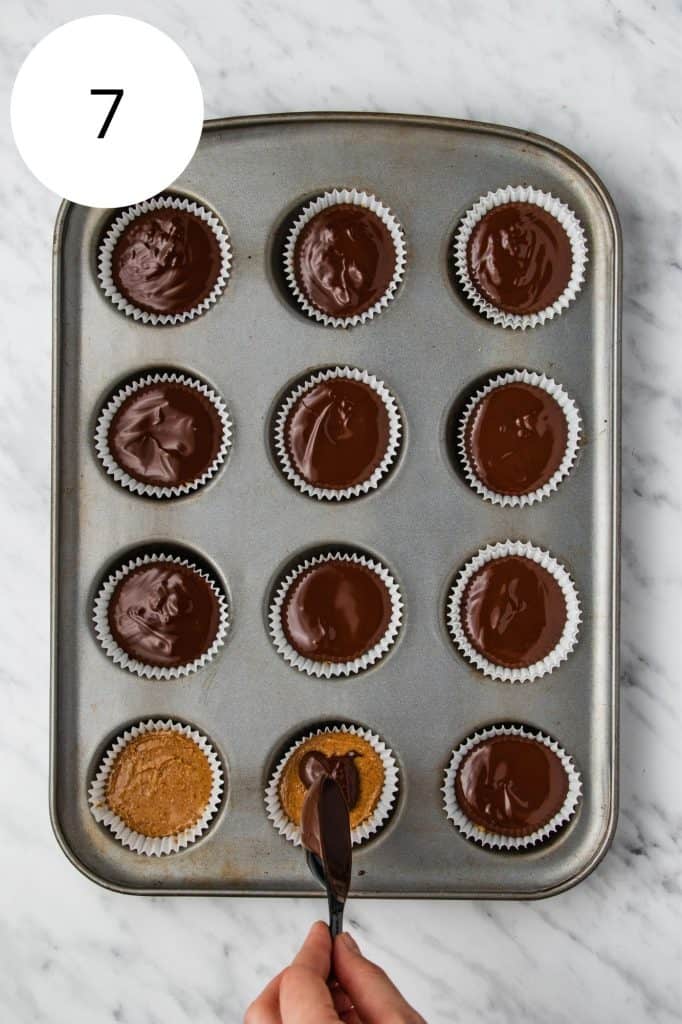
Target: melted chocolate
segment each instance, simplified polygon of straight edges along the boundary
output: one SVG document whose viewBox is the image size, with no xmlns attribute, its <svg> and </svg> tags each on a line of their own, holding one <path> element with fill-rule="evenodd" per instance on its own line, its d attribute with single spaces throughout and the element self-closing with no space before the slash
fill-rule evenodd
<svg viewBox="0 0 682 1024">
<path fill-rule="evenodd" d="M 389 230 L 380 218 L 370 210 L 351 204 L 338 204 L 326 208 L 316 215 L 302 228 L 294 246 L 294 270 L 298 286 L 309 302 L 320 311 L 332 317 L 352 317 L 369 309 L 384 295 L 392 281 L 396 265 L 395 247 Z"/>
<path fill-rule="evenodd" d="M 115 245 L 112 256 L 112 277 L 118 291 L 137 308 L 156 314 L 174 314 L 190 311 L 210 295 L 219 276 L 221 265 L 220 248 L 214 232 L 204 220 L 184 210 L 161 209 L 141 214 L 125 227 Z"/>
<path fill-rule="evenodd" d="M 218 452 L 222 437 L 222 424 L 213 404 L 197 390 L 179 383 L 166 382 L 153 384 L 141 388 L 124 401 L 112 420 L 108 436 L 109 449 L 116 462 L 133 478 L 144 483 L 160 486 L 180 485 L 196 480 L 210 467 Z"/>
<path fill-rule="evenodd" d="M 360 755 L 351 750 L 347 754 L 328 757 L 320 751 L 310 750 L 302 758 L 299 765 L 299 777 L 308 790 L 322 776 L 328 776 L 337 782 L 343 793 L 349 810 L 355 808 L 359 795 L 359 776 L 355 761 Z"/>
<path fill-rule="evenodd" d="M 565 599 L 557 581 L 545 568 L 522 556 L 507 556 L 489 561 L 475 572 L 466 586 L 462 598 L 462 621 L 466 635 L 473 647 L 493 663 L 510 668 L 528 667 L 543 659 L 556 647 L 562 635 L 566 621 Z"/>
<path fill-rule="evenodd" d="M 467 248 L 467 261 L 470 278 L 478 291 L 495 307 L 509 313 L 521 315 L 536 313 L 552 305 L 564 291 L 570 279 L 572 268 L 572 253 L 568 235 L 556 218 L 535 204 L 512 202 L 493 208 L 480 219 L 472 231 Z"/>
<path fill-rule="evenodd" d="M 293 648 L 302 655 L 314 661 L 339 662 L 351 661 L 370 650 L 383 636 L 390 621 L 391 605 L 389 592 L 380 577 L 372 570 L 360 564 L 333 558 L 307 569 L 292 583 L 284 603 L 282 621 L 285 636 Z"/>
<path fill-rule="evenodd" d="M 119 582 L 112 595 L 108 611 L 109 626 L 114 640 L 130 656 L 146 664 L 158 666 L 177 666 L 190 663 L 207 651 L 217 634 L 219 621 L 218 601 L 208 582 L 191 568 L 174 563 L 162 562 L 149 562 L 132 571 Z"/>
<path fill-rule="evenodd" d="M 465 433 L 465 443 L 467 454 L 477 477 L 491 490 L 499 494 L 521 495 L 534 491 L 548 482 L 559 468 L 565 454 L 568 436 L 566 416 L 556 400 L 542 388 L 517 381 L 496 387 L 478 402 L 469 417 Z"/>
<path fill-rule="evenodd" d="M 326 774 L 321 774 L 307 792 L 302 811 L 301 832 L 303 845 L 320 859 L 331 894 L 341 903 L 345 902 L 349 891 L 352 866 L 352 845 L 348 806 L 339 785 L 334 778 Z"/>
<path fill-rule="evenodd" d="M 568 792 L 568 776 L 558 756 L 542 742 L 533 738 L 508 735 L 501 735 L 483 740 L 466 754 L 456 775 L 455 790 L 457 801 L 464 814 L 473 822 L 489 831 L 504 835 L 519 836 L 529 835 L 547 824 L 561 808 Z"/>
<path fill-rule="evenodd" d="M 387 450 L 389 435 L 389 417 L 384 403 L 378 393 L 366 383 L 343 378 L 333 378 L 313 386 L 303 394 L 289 412 L 285 427 L 285 441 L 290 460 L 300 476 L 314 487 L 341 489 L 354 486 L 368 480 L 381 463 Z"/>
</svg>

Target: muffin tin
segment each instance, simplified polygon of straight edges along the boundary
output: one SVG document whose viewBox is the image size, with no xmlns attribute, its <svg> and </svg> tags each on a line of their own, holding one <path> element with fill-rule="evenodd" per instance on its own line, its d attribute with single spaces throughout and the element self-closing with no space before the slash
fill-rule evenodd
<svg viewBox="0 0 682 1024">
<path fill-rule="evenodd" d="M 229 233 L 233 261 L 225 292 L 201 317 L 175 326 L 151 326 L 124 316 L 103 294 L 97 280 L 97 248 L 112 213 L 64 203 L 56 226 L 54 280 L 53 646 L 51 816 L 66 855 L 91 879 L 116 890 L 136 893 L 297 895 L 318 893 L 300 853 L 277 834 L 267 816 L 263 795 L 270 774 L 295 736 L 331 722 L 353 722 L 380 735 L 397 757 L 401 783 L 395 809 L 384 829 L 354 853 L 353 894 L 369 896 L 529 898 L 558 892 L 585 877 L 608 847 L 616 821 L 620 244 L 617 214 L 600 181 L 578 158 L 552 142 L 511 129 L 446 119 L 360 114 L 304 114 L 209 121 L 194 159 L 170 192 L 196 201 L 217 214 Z M 458 290 L 452 257 L 453 235 L 462 216 L 482 194 L 510 184 L 529 184 L 562 197 L 586 229 L 590 261 L 580 294 L 559 317 L 523 332 L 506 329 L 481 316 Z M 509 539 L 531 541 L 565 564 L 579 590 L 582 612 L 579 643 L 566 661 L 545 677 L 515 686 L 485 677 L 456 652 L 445 625 L 447 596 L 458 569 L 486 545 Z M 223 763 L 227 789 L 208 831 L 190 847 L 163 858 L 142 857 L 121 846 L 89 812 L 87 791 L 105 752 L 125 727 L 150 718 L 186 722 L 208 738 Z M 554 738 L 574 759 L 584 783 L 579 811 L 560 835 L 528 853 L 493 852 L 467 841 L 446 818 L 440 786 L 454 749 L 473 732 L 501 722 L 526 724 Z M 380 378 L 398 401 L 405 431 L 396 465 L 375 490 L 351 501 L 323 502 L 298 492 L 278 470 L 272 447 L 272 418 L 283 396 L 302 376 L 330 366 L 354 366 Z M 185 680 L 144 679 L 123 671 L 102 652 L 92 626 L 92 606 L 102 580 L 120 563 L 160 549 L 204 564 L 225 588 L 231 611 L 230 631 L 217 657 Z M 205 381 L 226 403 L 234 431 L 229 459 L 206 485 L 187 497 L 169 500 L 133 495 L 105 473 L 93 440 L 99 411 L 115 387 L 154 370 L 178 371 Z M 380 661 L 354 677 L 325 679 L 300 673 L 279 657 L 268 634 L 268 604 L 276 584 L 304 555 L 331 550 L 361 551 L 380 560 L 397 580 L 404 600 L 403 624 L 396 642 Z M 530 507 L 501 507 L 482 500 L 456 465 L 456 417 L 486 378 L 517 367 L 551 376 L 578 402 L 584 428 L 577 462 L 555 493 Z M 388 306 L 370 321 L 347 329 L 324 326 L 297 309 L 281 263 L 287 228 L 305 203 L 333 187 L 360 188 L 390 206 L 406 234 L 405 276 Z"/>
</svg>

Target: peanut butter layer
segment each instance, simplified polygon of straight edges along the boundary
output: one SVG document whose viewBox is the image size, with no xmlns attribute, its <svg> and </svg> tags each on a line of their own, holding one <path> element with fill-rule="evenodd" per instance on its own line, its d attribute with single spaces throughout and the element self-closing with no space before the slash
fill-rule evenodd
<svg viewBox="0 0 682 1024">
<path fill-rule="evenodd" d="M 384 767 L 380 756 L 366 740 L 350 733 L 335 732 L 319 734 L 308 739 L 298 747 L 286 762 L 279 785 L 279 795 L 284 813 L 291 821 L 300 827 L 303 804 L 307 790 L 299 775 L 299 764 L 307 752 L 315 750 L 329 757 L 345 755 L 352 751 L 358 755 L 353 761 L 359 777 L 359 789 L 357 801 L 350 810 L 350 826 L 356 828 L 371 816 L 377 805 L 383 788 L 385 776 Z"/>
<path fill-rule="evenodd" d="M 194 741 L 182 734 L 168 730 L 141 734 L 127 744 L 117 757 L 108 780 L 106 794 L 107 804 L 128 826 L 140 834 L 149 837 L 163 837 L 177 834 L 196 824 L 208 804 L 212 787 L 212 773 L 207 757 Z"/>
</svg>

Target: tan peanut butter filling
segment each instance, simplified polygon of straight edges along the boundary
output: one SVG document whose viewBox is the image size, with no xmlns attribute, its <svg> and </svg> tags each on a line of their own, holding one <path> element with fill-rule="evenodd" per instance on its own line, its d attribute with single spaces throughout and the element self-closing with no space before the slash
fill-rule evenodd
<svg viewBox="0 0 682 1024">
<path fill-rule="evenodd" d="M 307 790 L 299 774 L 299 764 L 308 751 L 317 751 L 328 757 L 338 757 L 353 752 L 357 755 L 353 762 L 359 777 L 358 797 L 350 812 L 350 825 L 353 829 L 365 822 L 373 813 L 377 806 L 385 781 L 385 772 L 381 758 L 368 741 L 358 736 L 342 732 L 321 733 L 306 740 L 291 754 L 284 767 L 279 785 L 279 797 L 285 815 L 296 825 L 300 827 L 303 804 Z"/>
<path fill-rule="evenodd" d="M 108 806 L 131 828 L 143 836 L 162 837 L 178 834 L 196 824 L 201 817 L 208 803 L 212 787 L 212 772 L 207 757 L 193 740 L 182 734 L 169 730 L 143 733 L 128 743 L 117 757 L 107 782 L 106 799 Z"/>
</svg>

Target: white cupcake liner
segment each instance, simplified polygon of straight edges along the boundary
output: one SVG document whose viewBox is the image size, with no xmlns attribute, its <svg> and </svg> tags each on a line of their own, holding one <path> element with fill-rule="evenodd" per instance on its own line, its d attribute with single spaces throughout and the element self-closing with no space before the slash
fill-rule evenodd
<svg viewBox="0 0 682 1024">
<path fill-rule="evenodd" d="M 390 210 L 373 195 L 356 189 L 339 189 L 333 188 L 306 205 L 295 221 L 287 237 L 284 252 L 284 269 L 287 282 L 298 303 L 307 315 L 328 326 L 337 327 L 349 327 L 364 323 L 385 309 L 393 297 L 403 276 L 406 262 L 406 246 L 403 229 Z M 332 317 L 312 305 L 299 287 L 295 274 L 294 253 L 296 242 L 304 226 L 317 214 L 331 206 L 342 204 L 358 205 L 374 212 L 389 230 L 395 250 L 395 268 L 392 280 L 381 298 L 366 311 L 347 317 Z"/>
<path fill-rule="evenodd" d="M 187 559 L 166 554 L 147 554 L 135 558 L 122 565 L 103 582 L 94 603 L 93 618 L 95 633 L 105 653 L 119 666 L 141 677 L 151 679 L 175 679 L 187 676 L 208 664 L 224 643 L 229 623 L 229 608 L 227 599 L 222 589 L 209 574 Z M 207 651 L 190 663 L 177 666 L 159 666 L 148 664 L 134 658 L 121 648 L 112 635 L 108 619 L 109 602 L 119 582 L 135 569 L 153 562 L 163 562 L 172 563 L 191 569 L 209 584 L 218 602 L 218 626 L 216 636 Z"/>
<path fill-rule="evenodd" d="M 288 818 L 282 807 L 279 792 L 280 783 L 285 766 L 292 754 L 306 741 L 320 735 L 340 732 L 360 737 L 370 744 L 381 759 L 384 769 L 384 783 L 375 809 L 367 819 L 351 830 L 352 845 L 358 845 L 372 836 L 382 827 L 392 812 L 399 787 L 399 770 L 394 754 L 378 735 L 360 726 L 343 724 L 338 726 L 329 726 L 315 729 L 298 739 L 281 758 L 268 784 L 265 795 L 265 801 L 267 816 L 279 833 L 296 846 L 302 846 L 301 828 Z"/>
<path fill-rule="evenodd" d="M 127 208 L 116 217 L 100 244 L 98 258 L 98 279 L 104 293 L 118 309 L 135 320 L 149 325 L 175 325 L 191 320 L 205 312 L 215 303 L 225 287 L 229 278 L 232 259 L 232 251 L 229 237 L 216 215 L 195 201 L 173 196 L 159 196 Z M 140 309 L 120 293 L 114 282 L 112 274 L 112 256 L 117 242 L 125 228 L 140 215 L 160 209 L 170 209 L 183 210 L 196 216 L 208 224 L 215 234 L 221 254 L 221 269 L 210 295 L 190 310 L 172 314 L 159 314 Z"/>
<path fill-rule="evenodd" d="M 136 494 L 163 499 L 179 497 L 194 491 L 209 481 L 218 471 L 224 461 L 231 446 L 232 423 L 226 406 L 218 394 L 202 381 L 184 374 L 175 372 L 155 372 L 135 379 L 119 389 L 103 408 L 98 419 L 95 435 L 95 446 L 97 455 L 109 475 L 121 485 Z M 127 399 L 143 388 L 164 383 L 171 383 L 183 385 L 201 393 L 213 405 L 222 425 L 222 440 L 214 460 L 201 476 L 192 481 L 170 487 L 149 484 L 132 477 L 119 464 L 109 448 L 109 429 L 116 414 Z"/>
<path fill-rule="evenodd" d="M 484 499 L 501 506 L 510 507 L 520 507 L 529 506 L 544 499 L 557 489 L 562 480 L 568 475 L 576 459 L 581 433 L 581 419 L 576 403 L 571 399 L 561 385 L 547 376 L 526 370 L 514 370 L 492 378 L 470 399 L 461 418 L 458 433 L 458 452 L 467 481 Z M 472 414 L 480 401 L 494 390 L 510 383 L 523 383 L 542 388 L 556 401 L 565 415 L 567 427 L 566 451 L 558 468 L 547 483 L 535 490 L 521 495 L 500 494 L 489 489 L 477 475 L 466 446 L 466 431 Z"/>
<path fill-rule="evenodd" d="M 376 488 L 392 466 L 400 447 L 402 434 L 402 420 L 395 399 L 382 381 L 367 372 L 346 366 L 323 370 L 308 376 L 292 390 L 280 406 L 276 415 L 274 434 L 274 446 L 279 466 L 286 477 L 296 488 L 308 496 L 323 500 L 338 500 L 349 499 L 363 495 Z M 292 463 L 287 449 L 285 432 L 288 415 L 301 396 L 322 382 L 340 378 L 361 382 L 372 388 L 381 397 L 390 422 L 386 452 L 380 464 L 366 480 L 351 487 L 341 488 L 322 488 L 312 485 L 299 474 Z"/>
<path fill-rule="evenodd" d="M 455 234 L 454 249 L 454 262 L 458 280 L 466 296 L 476 309 L 497 325 L 508 328 L 521 329 L 538 326 L 560 314 L 578 294 L 585 276 L 585 266 L 588 260 L 586 234 L 578 219 L 569 207 L 551 194 L 528 186 L 508 186 L 482 196 L 465 214 Z M 554 216 L 567 232 L 573 259 L 571 275 L 565 290 L 554 303 L 537 313 L 519 315 L 506 312 L 494 306 L 479 292 L 470 277 L 467 258 L 467 250 L 469 239 L 476 224 L 492 209 L 513 202 L 533 203 Z"/>
<path fill-rule="evenodd" d="M 149 719 L 129 728 L 109 747 L 89 788 L 88 800 L 91 811 L 95 819 L 106 826 L 120 843 L 136 853 L 148 856 L 160 856 L 177 852 L 189 846 L 207 830 L 220 805 L 223 788 L 223 770 L 218 756 L 206 737 L 188 725 L 183 725 L 172 720 L 162 721 Z M 118 756 L 131 740 L 145 733 L 168 731 L 180 733 L 193 741 L 206 756 L 212 775 L 212 787 L 207 805 L 196 824 L 175 835 L 159 837 L 144 836 L 131 828 L 108 806 L 106 798 L 108 779 Z"/>
<path fill-rule="evenodd" d="M 572 759 L 555 740 L 539 731 L 522 725 L 499 725 L 477 730 L 455 749 L 445 773 L 442 789 L 445 812 L 448 818 L 464 836 L 482 846 L 500 850 L 519 850 L 534 846 L 546 840 L 566 824 L 575 814 L 582 791 L 581 777 Z M 500 735 L 521 736 L 534 739 L 543 743 L 559 757 L 568 777 L 568 791 L 562 807 L 546 825 L 527 836 L 509 836 L 491 832 L 471 821 L 460 808 L 455 794 L 455 779 L 461 763 L 470 750 L 484 740 Z"/>
<path fill-rule="evenodd" d="M 576 588 L 565 568 L 546 551 L 528 542 L 506 540 L 483 548 L 468 562 L 462 567 L 448 597 L 447 612 L 447 622 L 451 638 L 465 658 L 469 661 L 487 677 L 512 683 L 527 682 L 542 677 L 556 669 L 566 659 L 576 645 L 581 617 L 581 608 Z M 525 557 L 541 566 L 555 578 L 563 594 L 566 606 L 566 620 L 561 638 L 553 650 L 544 658 L 527 667 L 513 668 L 499 665 L 489 660 L 473 647 L 466 634 L 462 621 L 460 607 L 462 596 L 469 581 L 476 571 L 488 562 L 508 556 Z"/>
<path fill-rule="evenodd" d="M 381 562 L 357 553 L 330 552 L 306 559 L 298 564 L 280 583 L 270 607 L 269 616 L 270 634 L 277 652 L 292 666 L 309 675 L 326 678 L 352 675 L 364 670 L 378 661 L 386 654 L 396 640 L 402 621 L 403 602 L 398 584 L 389 571 Z M 289 588 L 300 575 L 310 568 L 330 560 L 348 561 L 364 566 L 377 574 L 387 588 L 391 604 L 391 614 L 384 634 L 370 650 L 349 662 L 316 661 L 299 654 L 289 642 L 282 628 L 281 615 Z"/>
</svg>

